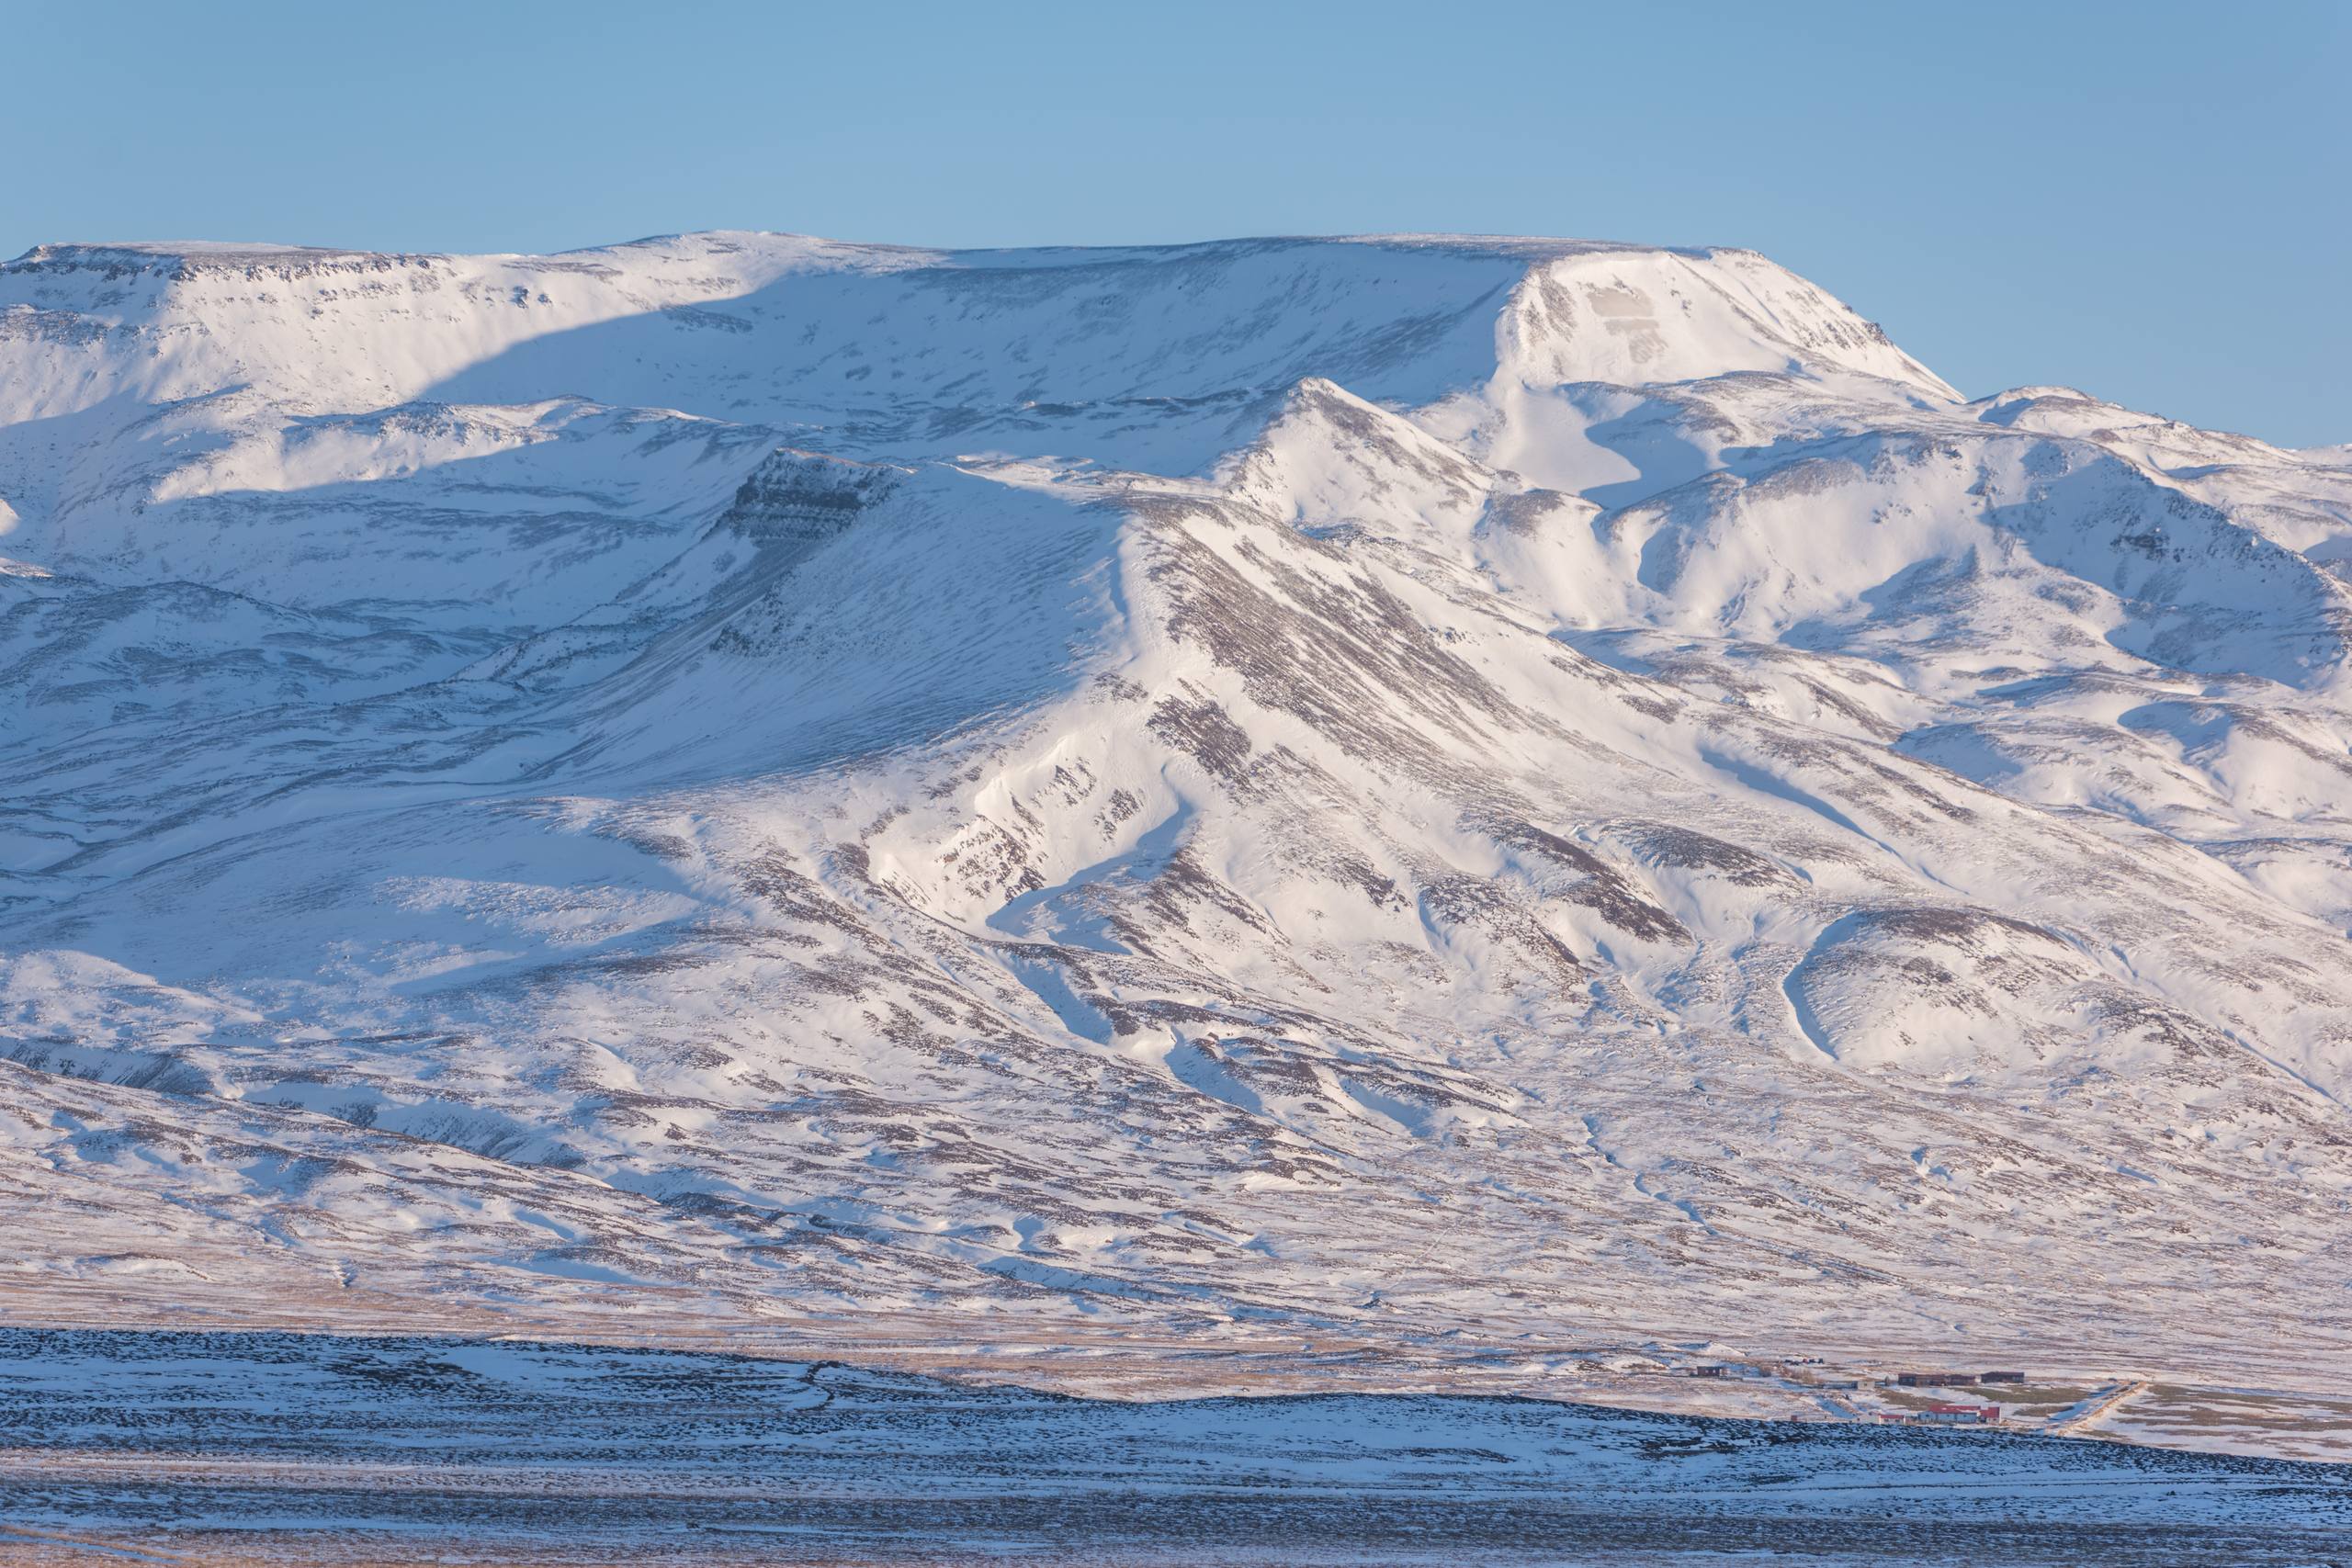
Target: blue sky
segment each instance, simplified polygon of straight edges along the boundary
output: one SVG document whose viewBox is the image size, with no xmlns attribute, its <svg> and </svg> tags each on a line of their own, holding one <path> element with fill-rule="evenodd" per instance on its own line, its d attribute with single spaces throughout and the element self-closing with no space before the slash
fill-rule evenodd
<svg viewBox="0 0 2352 1568">
<path fill-rule="evenodd" d="M 1964 390 L 2058 380 L 2177 417 L 2294 445 L 2352 441 L 2352 114 L 2342 73 L 2352 47 L 2352 4 L 1600 5 L 1362 0 L 1355 4 L 687 6 L 602 4 L 97 5 L 0 0 L 0 255 L 53 240 L 254 238 L 379 249 L 545 251 L 695 228 L 746 227 L 942 245 L 1173 242 L 1258 233 L 1420 230 L 1557 234 L 1758 248 L 1846 298 Z"/>
</svg>

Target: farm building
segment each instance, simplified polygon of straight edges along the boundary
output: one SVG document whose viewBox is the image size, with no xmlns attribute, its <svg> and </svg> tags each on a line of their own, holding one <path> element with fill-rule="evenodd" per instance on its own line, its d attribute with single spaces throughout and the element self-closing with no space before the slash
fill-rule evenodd
<svg viewBox="0 0 2352 1568">
<path fill-rule="evenodd" d="M 1997 1405 L 1974 1405 L 1953 1404 L 1933 1404 L 1918 1415 L 1917 1419 L 1926 1423 L 1942 1425 L 1988 1425 L 1999 1422 L 2002 1413 Z"/>
<path fill-rule="evenodd" d="M 1919 1387 L 1956 1386 L 1974 1383 L 1979 1380 L 1975 1373 L 1954 1371 L 1913 1371 L 1897 1374 L 1896 1382 L 1900 1386 Z"/>
</svg>

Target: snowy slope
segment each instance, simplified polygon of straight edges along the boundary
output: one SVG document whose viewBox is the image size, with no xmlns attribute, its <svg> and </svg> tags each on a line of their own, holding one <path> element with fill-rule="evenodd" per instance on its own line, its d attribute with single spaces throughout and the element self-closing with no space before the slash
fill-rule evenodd
<svg viewBox="0 0 2352 1568">
<path fill-rule="evenodd" d="M 2341 458 L 2193 430 L 2043 387 L 1968 402 L 1837 300 L 1752 254 L 1496 239 L 1273 240 L 1147 250 L 939 253 L 726 233 L 542 258 L 387 257 L 246 246 L 45 247 L 0 269 L 0 1171 L 25 1309 L 454 1310 L 549 1315 L 900 1314 L 957 1337 L 1017 1319 L 1204 1336 L 1275 1323 L 1406 1348 L 1444 1333 L 1676 1334 L 1943 1351 L 2056 1343 L 2177 1366 L 2335 1366 L 2352 1284 L 2352 755 L 2346 746 L 2352 493 Z"/>
</svg>

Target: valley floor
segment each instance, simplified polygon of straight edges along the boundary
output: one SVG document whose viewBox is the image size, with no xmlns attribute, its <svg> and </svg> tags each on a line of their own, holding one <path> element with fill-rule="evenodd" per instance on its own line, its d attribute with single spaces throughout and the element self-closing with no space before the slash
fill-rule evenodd
<svg viewBox="0 0 2352 1568">
<path fill-rule="evenodd" d="M 1358 1393 L 1114 1401 L 989 1387 L 828 1361 L 515 1340 L 278 1334 L 12 1330 L 0 1335 L 0 1563 L 38 1562 L 1522 1562 L 1685 1563 L 1786 1556 L 1814 1563 L 2312 1564 L 2341 1560 L 2352 1533 L 2352 1467 L 2012 1434 L 1664 1415 L 1519 1398 Z"/>
</svg>

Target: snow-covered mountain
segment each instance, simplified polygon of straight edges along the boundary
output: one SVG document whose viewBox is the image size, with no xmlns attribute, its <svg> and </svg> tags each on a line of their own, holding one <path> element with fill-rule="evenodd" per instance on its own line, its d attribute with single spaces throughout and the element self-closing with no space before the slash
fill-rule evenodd
<svg viewBox="0 0 2352 1568">
<path fill-rule="evenodd" d="M 1340 1333 L 1401 1352 L 1435 1336 L 1713 1336 L 1767 1345 L 2057 1347 L 2168 1365 L 2327 1364 L 2352 1322 L 2352 466 L 2035 387 L 1968 401 L 1838 300 L 1752 253 L 1502 239 L 1268 240 L 1157 249 L 944 253 L 727 232 L 542 258 L 383 255 L 217 244 L 41 247 L 0 273 L 0 1201 L 15 1242 L 0 1296 L 29 1316 L 196 1311 L 351 1323 L 435 1314 L 738 1320 L 863 1313 L 954 1339 L 1015 1325 L 1169 1335 Z"/>
</svg>

